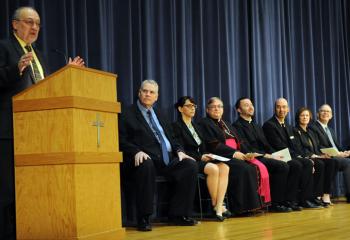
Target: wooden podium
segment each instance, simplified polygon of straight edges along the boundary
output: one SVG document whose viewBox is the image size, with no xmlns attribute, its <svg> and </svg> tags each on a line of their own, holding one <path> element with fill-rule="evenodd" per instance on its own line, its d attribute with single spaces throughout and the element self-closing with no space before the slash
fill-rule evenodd
<svg viewBox="0 0 350 240">
<path fill-rule="evenodd" d="M 125 234 L 121 221 L 120 178 L 120 164 L 123 155 L 119 152 L 118 137 L 118 114 L 121 108 L 117 101 L 116 88 L 116 75 L 83 67 L 67 66 L 17 95 L 13 99 L 15 156 L 16 207 L 17 239 L 59 239 L 66 240 L 77 239 L 96 240 L 121 239 Z"/>
</svg>

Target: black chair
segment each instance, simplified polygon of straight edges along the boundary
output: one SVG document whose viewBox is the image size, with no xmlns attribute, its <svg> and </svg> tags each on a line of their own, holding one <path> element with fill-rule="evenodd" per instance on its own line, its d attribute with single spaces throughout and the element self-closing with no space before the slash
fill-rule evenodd
<svg viewBox="0 0 350 240">
<path fill-rule="evenodd" d="M 211 210 L 210 208 L 212 208 L 211 203 L 211 199 L 207 188 L 206 181 L 206 176 L 203 174 L 199 173 L 197 176 L 197 185 L 198 193 L 197 197 L 198 199 L 199 215 L 200 219 L 203 219 L 203 202 L 206 203 L 206 212 L 207 214 L 209 210 L 209 215 Z M 208 206 L 209 204 L 209 208 Z"/>
<path fill-rule="evenodd" d="M 153 209 L 154 214 L 152 216 L 154 222 L 162 222 L 167 221 L 169 205 L 170 193 L 169 189 L 171 189 L 171 183 L 163 176 L 156 176 L 156 187 L 155 191 Z"/>
</svg>

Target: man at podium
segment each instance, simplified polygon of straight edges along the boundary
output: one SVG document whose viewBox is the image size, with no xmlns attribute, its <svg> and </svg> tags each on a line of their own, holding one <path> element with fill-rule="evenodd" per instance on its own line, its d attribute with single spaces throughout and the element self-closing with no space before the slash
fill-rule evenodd
<svg viewBox="0 0 350 240">
<path fill-rule="evenodd" d="M 13 147 L 12 97 L 27 88 L 45 78 L 49 72 L 46 63 L 41 54 L 34 45 L 35 41 L 37 40 L 41 25 L 39 15 L 36 10 L 30 7 L 21 7 L 15 10 L 12 19 L 12 25 L 13 33 L 9 39 L 0 41 L 0 114 L 1 118 L 0 129 L 0 220 L 0 238 L 15 239 L 15 215 L 14 172 Z M 83 58 L 77 57 L 69 60 L 69 64 L 84 66 Z"/>
<path fill-rule="evenodd" d="M 132 178 L 134 184 L 126 186 L 133 187 L 136 197 L 136 203 L 138 222 L 138 230 L 143 231 L 151 231 L 152 229 L 149 218 L 152 214 L 153 210 L 153 200 L 155 188 L 155 175 L 164 175 L 169 181 L 173 183 L 172 196 L 169 209 L 169 222 L 174 225 L 189 226 L 195 225 L 197 222 L 193 219 L 189 217 L 192 211 L 198 168 L 195 160 L 183 152 L 182 148 L 176 141 L 172 132 L 170 123 L 164 120 L 164 116 L 160 112 L 153 108 L 153 104 L 158 100 L 158 84 L 153 80 L 145 80 L 141 85 L 138 95 L 138 101 L 129 108 L 122 111 L 119 130 L 120 134 L 120 147 L 124 155 L 124 162 L 122 166 L 123 176 Z"/>
</svg>

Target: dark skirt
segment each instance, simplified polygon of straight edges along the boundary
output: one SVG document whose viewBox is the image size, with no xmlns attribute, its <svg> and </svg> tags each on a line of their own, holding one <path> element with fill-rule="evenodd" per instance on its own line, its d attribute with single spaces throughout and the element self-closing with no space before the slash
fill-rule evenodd
<svg viewBox="0 0 350 240">
<path fill-rule="evenodd" d="M 235 212 L 233 213 L 238 214 L 256 210 L 261 208 L 261 203 L 260 198 L 258 194 L 258 173 L 255 166 L 241 160 L 233 159 L 226 163 L 230 166 L 230 171 L 229 182 L 227 192 L 229 207 L 230 211 Z"/>
</svg>

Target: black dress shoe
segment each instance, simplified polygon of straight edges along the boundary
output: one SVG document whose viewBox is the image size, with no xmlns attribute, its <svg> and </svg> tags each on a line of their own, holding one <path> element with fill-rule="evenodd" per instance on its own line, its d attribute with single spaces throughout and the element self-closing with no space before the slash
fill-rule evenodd
<svg viewBox="0 0 350 240">
<path fill-rule="evenodd" d="M 282 213 L 291 212 L 292 210 L 292 209 L 283 205 L 278 204 L 274 204 L 270 207 L 270 211 L 273 212 L 277 212 Z"/>
<path fill-rule="evenodd" d="M 223 222 L 226 218 L 223 216 L 222 216 L 215 214 L 215 219 L 219 222 Z"/>
<path fill-rule="evenodd" d="M 171 225 L 182 226 L 193 226 L 197 224 L 198 222 L 196 220 L 186 216 L 173 216 L 169 217 L 169 222 Z"/>
<path fill-rule="evenodd" d="M 294 211 L 302 211 L 303 208 L 300 206 L 295 202 L 288 202 L 287 201 L 286 206 L 290 208 Z"/>
<path fill-rule="evenodd" d="M 152 227 L 149 220 L 149 217 L 142 217 L 138 219 L 137 230 L 140 231 L 152 231 Z"/>
<path fill-rule="evenodd" d="M 330 204 L 330 203 L 323 202 L 323 200 L 319 199 L 317 199 L 317 198 L 313 200 L 313 203 L 319 206 L 321 206 L 325 208 L 328 208 Z"/>
<path fill-rule="evenodd" d="M 346 202 L 349 203 L 350 203 L 350 194 L 346 194 Z"/>
<path fill-rule="evenodd" d="M 226 210 L 226 211 L 222 213 L 222 216 L 226 218 L 230 218 L 232 215 L 232 213 L 228 210 Z"/>
<path fill-rule="evenodd" d="M 317 205 L 310 201 L 307 200 L 302 203 L 302 207 L 306 209 L 323 209 L 323 207 L 319 205 Z"/>
</svg>

